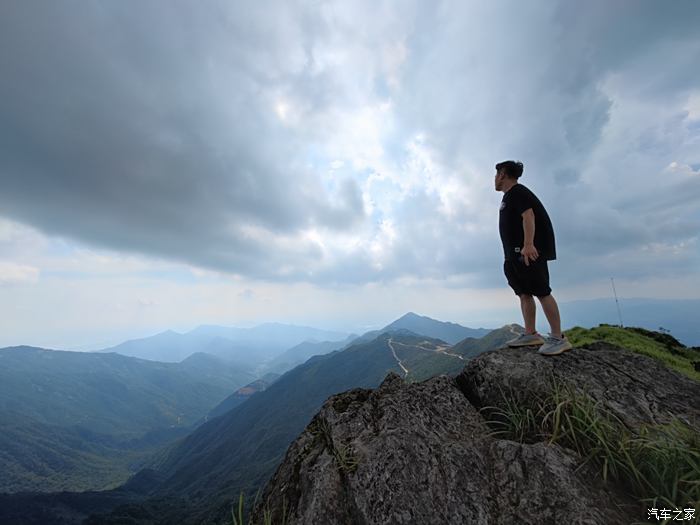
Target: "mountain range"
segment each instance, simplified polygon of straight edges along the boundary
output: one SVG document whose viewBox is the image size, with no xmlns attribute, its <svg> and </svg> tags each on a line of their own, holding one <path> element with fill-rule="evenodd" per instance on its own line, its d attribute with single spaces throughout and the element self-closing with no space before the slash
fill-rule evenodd
<svg viewBox="0 0 700 525">
<path fill-rule="evenodd" d="M 74 355 L 69 355 L 70 372 L 55 373 L 47 363 L 67 359 L 62 354 L 78 354 L 27 348 L 0 349 L 0 360 L 26 355 L 7 377 L 26 375 L 30 380 L 7 387 L 17 391 L 14 398 L 0 389 L 1 430 L 10 430 L 1 449 L 11 453 L 0 456 L 12 470 L 25 469 L 15 480 L 44 480 L 73 467 L 76 478 L 106 471 L 121 457 L 119 476 L 141 469 L 124 484 L 110 491 L 0 494 L 0 523 L 16 517 L 19 523 L 51 523 L 56 516 L 72 516 L 66 523 L 78 523 L 91 514 L 86 523 L 171 523 L 230 522 L 231 503 L 242 493 L 249 507 L 256 491 L 263 489 L 289 448 L 329 397 L 339 392 L 377 388 L 389 372 L 411 385 L 440 375 L 457 376 L 471 360 L 502 345 L 523 329 L 517 325 L 507 325 L 495 330 L 471 329 L 409 313 L 384 328 L 338 341 L 301 341 L 276 353 L 266 350 L 264 360 L 229 360 L 199 352 L 178 363 L 161 363 L 106 353 L 95 353 L 83 363 Z M 202 400 L 195 411 L 167 405 L 164 398 L 171 396 L 182 403 L 184 397 L 202 394 L 201 384 L 221 384 L 223 374 L 237 372 L 237 385 L 225 386 L 218 400 Z M 34 464 L 17 460 L 28 454 L 11 448 L 12 442 L 21 443 L 35 456 L 48 443 L 64 455 L 43 471 Z M 158 408 L 170 406 L 163 419 L 171 424 L 144 431 L 142 417 L 120 422 L 129 413 L 118 408 L 133 405 L 158 415 Z M 661 352 L 677 360 L 679 355 L 686 356 L 684 366 L 692 373 L 692 350 L 664 349 L 681 343 L 663 335 Z M 64 415 L 87 410 L 100 433 L 81 426 Z M 196 335 L 223 339 L 226 327 L 206 327 Z M 32 394 L 54 398 L 42 414 L 40 403 L 27 403 Z M 96 410 L 74 404 L 82 401 L 99 402 L 104 394 L 111 400 Z M 134 386 L 122 382 L 133 373 L 119 374 L 122 369 L 134 371 L 137 378 L 147 378 Z M 103 357 L 119 363 L 114 373 L 100 368 Z M 82 488 L 115 486 L 103 482 Z M 104 385 L 105 392 L 92 392 L 88 389 Z M 21 490 L 43 490 L 28 483 Z M 179 415 L 178 425 L 165 416 Z M 270 325 L 279 334 L 286 331 L 278 325 Z M 71 381 L 79 386 L 75 393 L 68 386 Z M 296 365 L 314 350 L 319 353 Z M 267 366 L 281 371 L 261 373 Z M 41 443 L 31 439 L 33 434 L 42 436 Z M 626 332 L 619 336 L 623 342 L 630 340 Z M 1 491 L 16 492 L 12 486 Z M 579 338 L 578 328 L 571 335 Z M 129 402 L 119 400 L 123 394 Z"/>
<path fill-rule="evenodd" d="M 0 492 L 105 489 L 124 482 L 146 458 L 171 441 L 186 434 L 198 425 L 226 412 L 272 384 L 280 375 L 315 355 L 325 354 L 348 345 L 355 336 L 349 336 L 340 341 L 314 341 L 315 337 L 340 337 L 345 334 L 304 327 L 268 323 L 249 329 L 202 326 L 185 335 L 170 331 L 148 338 L 127 342 L 112 349 L 144 356 L 186 356 L 180 363 L 154 361 L 106 351 L 96 352 L 55 351 L 31 347 L 11 347 L 0 349 L 0 445 L 0 467 L 4 472 Z M 426 333 L 442 333 L 445 327 L 467 329 L 408 313 L 392 325 L 408 326 L 417 319 Z M 223 351 L 235 347 L 236 359 Z M 202 352 L 213 349 L 225 357 Z"/>
</svg>

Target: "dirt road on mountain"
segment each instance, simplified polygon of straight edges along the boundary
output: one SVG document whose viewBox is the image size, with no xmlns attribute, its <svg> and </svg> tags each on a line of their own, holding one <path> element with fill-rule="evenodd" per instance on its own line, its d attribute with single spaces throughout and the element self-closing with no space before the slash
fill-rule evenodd
<svg viewBox="0 0 700 525">
<path fill-rule="evenodd" d="M 392 353 L 398 364 L 404 372 L 404 374 L 405 378 L 408 374 L 408 369 L 403 365 L 401 361 L 398 357 L 392 344 L 393 342 L 392 338 L 389 338 L 387 342 L 392 352 Z"/>
<path fill-rule="evenodd" d="M 390 337 L 389 342 L 395 344 L 434 353 L 438 353 L 464 360 L 463 356 L 453 353 L 446 351 L 452 346 L 448 345 L 435 346 L 432 342 L 427 341 L 423 341 L 414 345 L 408 345 L 404 343 L 394 341 Z M 393 348 L 392 344 L 389 344 L 395 357 L 399 363 L 401 367 L 405 369 L 399 360 Z M 427 345 L 429 348 L 424 347 Z"/>
</svg>

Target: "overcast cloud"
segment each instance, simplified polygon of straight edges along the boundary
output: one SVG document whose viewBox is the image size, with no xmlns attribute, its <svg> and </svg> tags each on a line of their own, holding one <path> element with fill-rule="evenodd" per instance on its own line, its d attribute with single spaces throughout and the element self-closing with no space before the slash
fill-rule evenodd
<svg viewBox="0 0 700 525">
<path fill-rule="evenodd" d="M 39 260 L 23 225 L 51 239 L 66 239 L 80 246 L 236 277 L 237 282 L 306 283 L 327 289 L 424 280 L 471 290 L 504 287 L 497 219 L 501 195 L 493 190 L 494 163 L 510 158 L 525 162 L 522 182 L 538 194 L 553 220 L 558 243 L 557 284 L 572 289 L 615 276 L 643 286 L 647 280 L 683 277 L 687 286 L 700 286 L 700 35 L 698 2 L 466 2 L 462 1 L 404 2 L 57 1 L 7 0 L 0 4 L 0 216 L 8 229 L 0 239 L 0 285 L 36 286 L 61 265 L 52 253 Z M 240 300 L 252 300 L 256 293 L 242 285 Z"/>
</svg>

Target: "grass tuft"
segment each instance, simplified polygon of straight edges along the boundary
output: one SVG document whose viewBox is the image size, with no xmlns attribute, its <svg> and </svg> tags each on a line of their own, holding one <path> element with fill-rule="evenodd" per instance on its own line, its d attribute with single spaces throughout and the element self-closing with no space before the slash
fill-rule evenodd
<svg viewBox="0 0 700 525">
<path fill-rule="evenodd" d="M 330 426 L 325 419 L 318 417 L 312 423 L 309 429 L 312 435 L 317 439 L 321 440 L 326 448 L 333 454 L 337 467 L 341 472 L 352 473 L 357 469 L 359 462 L 353 453 L 352 447 L 348 444 L 343 444 L 336 446 L 332 438 L 332 434 Z"/>
<path fill-rule="evenodd" d="M 232 506 L 231 511 L 232 521 L 233 525 L 244 525 L 244 497 L 242 491 L 239 496 L 237 509 Z M 273 525 L 272 516 L 272 512 L 268 507 L 263 510 L 263 520 L 261 525 Z M 282 525 L 286 525 L 287 515 L 286 498 L 283 501 L 283 507 L 281 521 L 276 522 Z M 252 507 L 254 509 L 259 497 L 260 490 L 258 490 L 254 501 Z M 252 515 L 249 515 L 248 524 L 246 525 L 255 525 L 252 520 Z"/>
<path fill-rule="evenodd" d="M 614 482 L 625 488 L 641 503 L 654 507 L 664 505 L 679 509 L 700 507 L 700 434 L 677 418 L 664 425 L 647 425 L 636 431 L 630 429 L 604 405 L 572 386 L 552 379 L 549 395 L 531 398 L 527 401 L 519 400 L 511 393 L 501 391 L 502 398 L 501 405 L 482 408 L 495 436 L 529 443 L 540 441 L 559 444 L 576 452 L 582 460 L 580 467 L 589 463 L 596 466 L 603 480 Z"/>
</svg>

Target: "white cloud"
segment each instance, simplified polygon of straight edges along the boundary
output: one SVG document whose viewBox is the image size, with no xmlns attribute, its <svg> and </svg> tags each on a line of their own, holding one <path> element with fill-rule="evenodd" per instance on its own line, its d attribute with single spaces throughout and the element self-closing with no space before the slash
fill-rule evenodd
<svg viewBox="0 0 700 525">
<path fill-rule="evenodd" d="M 691 177 L 695 177 L 700 176 L 700 165 L 697 165 L 697 168 L 694 168 L 687 164 L 680 163 L 675 160 L 668 165 L 664 171 L 668 173 L 677 174 L 681 174 L 685 176 Z"/>
<path fill-rule="evenodd" d="M 38 268 L 26 265 L 17 264 L 10 262 L 0 261 L 0 285 L 16 283 L 37 283 L 39 280 L 40 271 Z"/>
<path fill-rule="evenodd" d="M 700 121 L 700 91 L 694 91 L 689 94 L 685 108 L 684 108 L 687 112 L 687 117 L 689 120 Z"/>
</svg>

